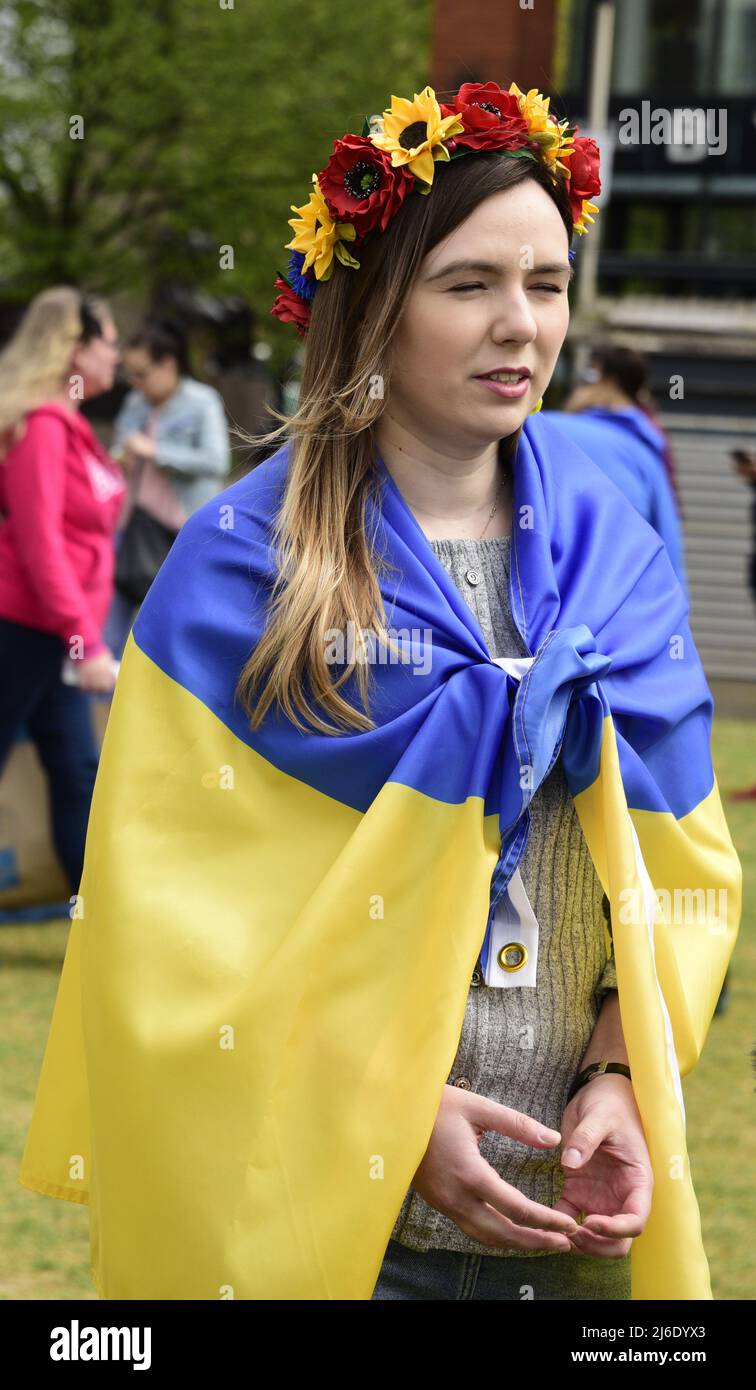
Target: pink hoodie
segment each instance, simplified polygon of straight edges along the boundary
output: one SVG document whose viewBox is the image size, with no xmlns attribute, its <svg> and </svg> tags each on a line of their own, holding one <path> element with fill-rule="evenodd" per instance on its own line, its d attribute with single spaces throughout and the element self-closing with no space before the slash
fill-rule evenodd
<svg viewBox="0 0 756 1390">
<path fill-rule="evenodd" d="M 113 594 L 114 555 L 113 536 L 127 491 L 122 472 L 99 443 L 85 417 L 63 405 L 49 401 L 28 413 L 25 432 L 0 463 L 0 509 L 6 520 L 0 520 L 0 617 L 48 632 L 57 633 L 68 647 L 69 638 L 80 637 L 85 660 L 106 649 L 100 637 Z"/>
</svg>

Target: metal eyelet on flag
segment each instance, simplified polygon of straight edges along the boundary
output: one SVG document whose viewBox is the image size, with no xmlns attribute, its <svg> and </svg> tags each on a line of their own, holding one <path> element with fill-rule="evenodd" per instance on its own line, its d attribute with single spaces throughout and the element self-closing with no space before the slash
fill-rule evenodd
<svg viewBox="0 0 756 1390">
<path fill-rule="evenodd" d="M 509 942 L 499 951 L 497 959 L 501 968 L 510 973 L 519 970 L 528 962 L 528 952 L 523 943 L 515 942 Z"/>
</svg>

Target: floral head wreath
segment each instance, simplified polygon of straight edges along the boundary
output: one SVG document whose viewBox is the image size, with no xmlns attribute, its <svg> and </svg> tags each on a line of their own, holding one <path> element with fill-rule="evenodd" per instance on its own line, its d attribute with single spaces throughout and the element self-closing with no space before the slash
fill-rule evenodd
<svg viewBox="0 0 756 1390">
<path fill-rule="evenodd" d="M 513 157 L 545 161 L 555 183 L 563 178 L 570 196 L 575 231 L 583 235 L 599 210 L 589 199 L 600 193 L 599 152 L 594 139 L 577 136 L 577 129 L 549 114 L 549 100 L 533 89 L 524 94 L 513 82 L 508 92 L 494 83 L 463 83 L 449 104 L 439 103 L 430 85 L 410 100 L 393 96 L 390 109 L 365 119 L 361 136 L 347 134 L 335 141 L 327 167 L 311 177 L 314 187 L 307 205 L 290 207 L 299 216 L 288 220 L 296 235 L 285 247 L 292 250 L 287 274 L 277 273 L 276 288 L 280 292 L 270 313 L 284 322 L 293 323 L 303 338 L 309 326 L 312 301 L 320 282 L 331 278 L 335 259 L 355 270 L 361 265 L 351 252 L 385 231 L 410 192 L 431 193 L 435 164 L 481 150 L 503 151 Z"/>
</svg>

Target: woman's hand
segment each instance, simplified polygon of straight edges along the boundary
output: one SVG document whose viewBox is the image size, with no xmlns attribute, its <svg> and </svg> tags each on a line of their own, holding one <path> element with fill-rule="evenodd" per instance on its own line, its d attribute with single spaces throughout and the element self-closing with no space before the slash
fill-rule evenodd
<svg viewBox="0 0 756 1390">
<path fill-rule="evenodd" d="M 113 654 L 109 649 L 88 660 L 77 660 L 77 683 L 83 691 L 107 693 L 114 690 L 116 679 Z"/>
<path fill-rule="evenodd" d="M 641 1121 L 629 1079 L 620 1075 L 606 1073 L 587 1082 L 566 1106 L 562 1120 L 562 1163 L 566 1176 L 562 1195 L 554 1209 L 576 1217 L 583 1211 L 587 1217 L 571 1240 L 574 1249 L 589 1255 L 616 1258 L 624 1257 L 631 1247 L 632 1238 L 642 1233 L 650 1211 L 653 1188 L 653 1173 Z M 582 1160 L 577 1167 L 565 1162 L 571 1151 L 577 1150 Z"/>
<path fill-rule="evenodd" d="M 129 448 L 124 444 L 113 456 L 127 477 L 129 477 L 139 463 L 139 457 Z"/>
<path fill-rule="evenodd" d="M 479 1095 L 446 1084 L 429 1144 L 411 1185 L 429 1204 L 452 1219 L 466 1235 L 473 1239 L 498 1248 L 568 1252 L 572 1249 L 568 1236 L 580 1230 L 572 1216 L 533 1201 L 505 1182 L 479 1152 L 479 1143 L 485 1131 L 494 1130 L 538 1149 L 555 1148 L 560 1135 L 531 1117 Z"/>
<path fill-rule="evenodd" d="M 155 442 L 150 436 L 141 431 L 134 431 L 123 439 L 123 448 L 125 452 L 130 452 L 138 458 L 153 459 L 156 451 Z"/>
</svg>

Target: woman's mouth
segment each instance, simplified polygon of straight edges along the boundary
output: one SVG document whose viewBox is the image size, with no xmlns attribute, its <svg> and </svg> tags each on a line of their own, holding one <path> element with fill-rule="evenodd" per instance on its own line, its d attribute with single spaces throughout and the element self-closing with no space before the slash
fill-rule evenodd
<svg viewBox="0 0 756 1390">
<path fill-rule="evenodd" d="M 531 378 L 514 373 L 503 373 L 492 376 L 480 376 L 473 378 L 502 398 L 515 399 L 522 397 L 527 392 Z"/>
</svg>

